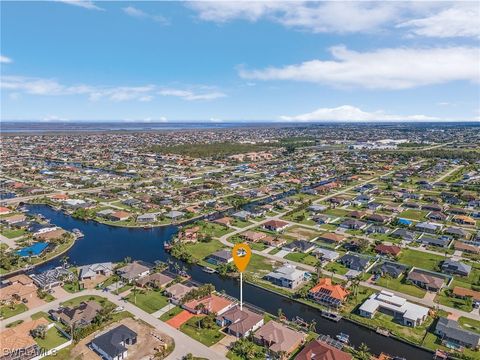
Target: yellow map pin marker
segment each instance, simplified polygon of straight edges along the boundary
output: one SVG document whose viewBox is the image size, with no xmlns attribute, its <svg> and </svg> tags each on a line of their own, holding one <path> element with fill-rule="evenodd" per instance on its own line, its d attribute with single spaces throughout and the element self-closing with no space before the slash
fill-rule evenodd
<svg viewBox="0 0 480 360">
<path fill-rule="evenodd" d="M 247 244 L 243 243 L 238 243 L 233 247 L 232 254 L 235 265 L 240 273 L 243 273 L 248 265 L 249 262 L 251 257 L 251 250 L 249 246 Z"/>
</svg>

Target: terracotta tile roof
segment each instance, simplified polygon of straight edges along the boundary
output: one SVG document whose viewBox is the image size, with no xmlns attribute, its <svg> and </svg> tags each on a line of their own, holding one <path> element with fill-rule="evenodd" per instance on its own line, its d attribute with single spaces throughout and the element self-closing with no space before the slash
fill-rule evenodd
<svg viewBox="0 0 480 360">
<path fill-rule="evenodd" d="M 332 283 L 330 278 L 322 278 L 315 287 L 310 290 L 310 293 L 314 294 L 320 292 L 327 294 L 331 297 L 339 300 L 343 302 L 348 295 L 350 293 L 340 285 L 336 285 Z"/>
<path fill-rule="evenodd" d="M 313 340 L 305 346 L 303 350 L 295 357 L 295 360 L 353 360 L 351 355 L 323 342 L 317 340 Z"/>
<path fill-rule="evenodd" d="M 457 286 L 456 285 L 453 289 L 453 294 L 459 296 L 469 296 L 473 298 L 474 300 L 479 301 L 480 301 L 480 292 L 478 291 L 473 290 L 464 288 Z"/>
</svg>

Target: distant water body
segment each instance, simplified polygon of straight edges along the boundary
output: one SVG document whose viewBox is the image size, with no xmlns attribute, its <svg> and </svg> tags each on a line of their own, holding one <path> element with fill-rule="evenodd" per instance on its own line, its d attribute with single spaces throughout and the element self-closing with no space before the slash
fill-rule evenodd
<svg viewBox="0 0 480 360">
<path fill-rule="evenodd" d="M 106 121 L 102 122 L 80 121 L 53 122 L 31 121 L 2 121 L 0 124 L 1 133 L 56 133 L 87 132 L 105 132 L 114 131 L 121 132 L 144 131 L 162 131 L 183 130 L 206 129 L 219 129 L 245 127 L 290 127 L 337 126 L 355 126 L 359 125 L 372 126 L 391 126 L 434 127 L 438 126 L 443 127 L 459 127 L 472 126 L 476 127 L 480 126 L 480 122 L 444 122 L 434 123 L 430 122 L 426 123 L 389 123 L 373 122 L 368 123 L 354 122 L 345 123 L 337 122 L 286 123 L 259 121 L 241 122 L 173 122 L 126 122 Z"/>
</svg>

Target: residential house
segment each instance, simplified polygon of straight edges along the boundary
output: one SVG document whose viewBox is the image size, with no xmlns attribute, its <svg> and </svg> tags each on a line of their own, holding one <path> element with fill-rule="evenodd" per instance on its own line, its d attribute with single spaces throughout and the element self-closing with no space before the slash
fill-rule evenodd
<svg viewBox="0 0 480 360">
<path fill-rule="evenodd" d="M 292 329 L 276 321 L 272 320 L 261 327 L 253 336 L 253 341 L 258 344 L 267 348 L 268 348 L 269 352 L 282 359 L 288 358 L 304 341 L 307 336 L 303 333 Z"/>
<path fill-rule="evenodd" d="M 463 215 L 457 215 L 453 217 L 452 221 L 460 224 L 474 226 L 476 225 L 476 220 L 471 217 Z"/>
<path fill-rule="evenodd" d="M 94 301 L 89 301 L 85 302 L 81 302 L 78 306 L 74 307 L 66 307 L 55 310 L 50 311 L 50 314 L 54 320 L 62 322 L 65 325 L 71 327 L 81 327 L 86 326 L 92 323 L 97 315 L 101 311 L 102 307 L 98 302 Z"/>
<path fill-rule="evenodd" d="M 390 245 L 380 244 L 375 247 L 375 251 L 380 254 L 383 255 L 395 257 L 399 255 L 402 249 L 398 246 L 394 245 Z"/>
<path fill-rule="evenodd" d="M 325 342 L 318 340 L 311 340 L 302 350 L 295 358 L 294 360 L 351 360 L 353 359 L 352 355 L 337 348 Z"/>
<path fill-rule="evenodd" d="M 438 237 L 433 237 L 429 235 L 423 234 L 416 240 L 426 245 L 434 246 L 439 247 L 445 248 L 449 247 L 450 244 L 452 240 L 452 238 L 446 235 L 445 235 Z"/>
<path fill-rule="evenodd" d="M 473 302 L 473 306 L 476 308 L 480 307 L 480 291 L 478 291 L 461 287 L 457 286 L 455 286 L 452 291 L 453 296 L 458 298 L 465 299 L 469 296 L 471 298 Z"/>
<path fill-rule="evenodd" d="M 128 283 L 130 283 L 143 277 L 149 274 L 151 269 L 150 265 L 142 261 L 135 261 L 122 267 L 117 270 L 118 275 L 125 281 Z"/>
<path fill-rule="evenodd" d="M 282 231 L 287 227 L 289 226 L 289 223 L 279 220 L 270 220 L 262 224 L 264 228 L 268 230 L 277 232 Z"/>
<path fill-rule="evenodd" d="M 347 253 L 338 260 L 341 264 L 348 268 L 352 270 L 360 271 L 364 271 L 370 262 L 371 261 L 367 258 L 359 255 Z"/>
<path fill-rule="evenodd" d="M 346 299 L 349 293 L 343 286 L 337 284 L 333 284 L 331 278 L 321 278 L 315 287 L 309 290 L 309 297 L 315 301 L 321 304 L 329 307 L 338 308 L 341 306 Z"/>
<path fill-rule="evenodd" d="M 79 278 L 80 281 L 88 280 L 92 280 L 96 279 L 98 275 L 105 277 L 110 277 L 113 273 L 113 264 L 110 262 L 106 262 L 102 263 L 98 263 L 87 265 L 81 266 L 78 268 Z"/>
<path fill-rule="evenodd" d="M 334 233 L 326 232 L 328 233 L 324 233 L 317 238 L 317 240 L 318 240 L 329 243 L 334 243 L 338 244 L 344 241 L 345 240 L 345 236 Z"/>
<path fill-rule="evenodd" d="M 463 263 L 462 262 L 450 259 L 445 259 L 447 260 L 444 260 L 441 266 L 442 271 L 448 274 L 464 276 L 469 276 L 470 272 L 471 272 L 472 268 L 470 265 Z"/>
<path fill-rule="evenodd" d="M 373 267 L 371 271 L 373 274 L 377 274 L 381 276 L 387 276 L 387 275 L 394 279 L 398 278 L 404 273 L 408 270 L 408 266 L 394 262 L 386 261 L 383 262 Z"/>
<path fill-rule="evenodd" d="M 126 211 L 115 211 L 109 215 L 110 220 L 115 221 L 124 221 L 128 220 L 131 216 L 131 213 L 130 213 Z"/>
<path fill-rule="evenodd" d="M 466 240 L 470 239 L 471 235 L 469 232 L 461 228 L 455 227 L 449 227 L 445 229 L 444 230 L 444 234 L 450 235 L 458 239 L 466 239 Z"/>
<path fill-rule="evenodd" d="M 203 298 L 191 300 L 184 303 L 182 307 L 188 311 L 194 314 L 199 314 L 204 313 L 209 314 L 213 313 L 219 315 L 223 314 L 223 313 L 231 308 L 235 305 L 232 301 L 222 296 L 219 296 L 215 294 L 211 294 Z"/>
<path fill-rule="evenodd" d="M 425 289 L 429 291 L 437 292 L 443 288 L 445 284 L 445 278 L 423 270 L 415 268 L 413 268 L 407 276 L 407 279 L 416 285 Z"/>
<path fill-rule="evenodd" d="M 250 212 L 243 210 L 237 212 L 231 215 L 233 216 L 233 217 L 238 219 L 242 221 L 248 221 L 249 218 L 253 216 L 252 215 Z"/>
<path fill-rule="evenodd" d="M 128 355 L 128 347 L 137 343 L 137 333 L 130 329 L 125 325 L 121 325 L 94 338 L 90 344 L 94 350 L 101 354 L 105 358 L 108 360 L 119 360 L 126 359 Z"/>
<path fill-rule="evenodd" d="M 233 262 L 232 250 L 219 250 L 209 255 L 206 259 L 206 261 L 215 265 L 226 264 Z"/>
<path fill-rule="evenodd" d="M 31 278 L 24 274 L 20 274 L 9 278 L 4 281 L 3 285 L 0 289 L 0 304 L 10 304 L 22 301 L 23 302 L 27 302 L 31 299 L 36 297 L 38 287 L 36 286 Z"/>
<path fill-rule="evenodd" d="M 145 213 L 147 214 L 138 215 L 136 221 L 140 223 L 149 223 L 157 221 L 157 215 L 154 213 Z"/>
<path fill-rule="evenodd" d="M 304 253 L 307 253 L 313 250 L 316 246 L 313 242 L 311 242 L 304 240 L 295 240 L 283 246 L 284 251 L 285 250 L 292 251 L 296 251 Z"/>
<path fill-rule="evenodd" d="M 480 246 L 473 245 L 475 244 L 473 243 L 468 243 L 460 241 L 455 241 L 454 244 L 454 249 L 457 250 L 469 253 L 476 254 L 480 254 Z"/>
<path fill-rule="evenodd" d="M 401 238 L 406 241 L 410 242 L 415 240 L 416 239 L 416 235 L 415 233 L 402 228 L 398 228 L 389 235 L 391 236 Z"/>
<path fill-rule="evenodd" d="M 424 232 L 433 234 L 442 229 L 443 225 L 437 223 L 429 222 L 420 222 L 415 225 L 415 227 L 416 229 Z"/>
<path fill-rule="evenodd" d="M 312 251 L 312 253 L 321 261 L 328 262 L 337 260 L 338 259 L 340 255 L 338 252 L 331 250 L 323 248 L 317 248 Z"/>
<path fill-rule="evenodd" d="M 301 284 L 305 281 L 307 277 L 307 273 L 305 271 L 297 269 L 294 265 L 286 264 L 281 267 L 273 271 L 266 275 L 265 279 L 269 281 L 278 286 L 293 289 L 297 288 Z"/>
<path fill-rule="evenodd" d="M 58 286 L 63 286 L 66 281 L 72 281 L 74 278 L 74 274 L 71 272 L 61 267 L 56 268 L 47 270 L 38 274 L 34 274 L 30 275 L 35 284 L 39 287 L 44 290 L 50 290 Z"/>
<path fill-rule="evenodd" d="M 441 338 L 442 343 L 453 343 L 460 346 L 475 349 L 480 346 L 480 334 L 467 330 L 463 328 L 459 325 L 457 321 L 443 317 L 440 317 L 437 322 L 435 329 L 435 334 Z"/>
<path fill-rule="evenodd" d="M 195 289 L 197 288 L 193 286 L 188 286 L 181 283 L 177 283 L 173 285 L 172 285 L 165 289 L 165 293 L 169 298 L 171 303 L 178 305 L 180 304 L 186 294 Z"/>
<path fill-rule="evenodd" d="M 364 229 L 367 225 L 366 223 L 361 221 L 349 219 L 345 221 L 340 224 L 340 227 L 347 229 L 354 230 L 360 230 Z"/>
<path fill-rule="evenodd" d="M 222 327 L 226 327 L 226 332 L 238 338 L 242 338 L 248 336 L 259 328 L 263 325 L 264 321 L 263 315 L 252 312 L 244 307 L 242 311 L 238 305 L 231 308 L 224 312 L 220 315 L 218 315 L 216 321 L 218 325 Z"/>
<path fill-rule="evenodd" d="M 429 308 L 418 305 L 409 301 L 390 292 L 382 290 L 381 292 L 372 294 L 359 308 L 359 314 L 364 317 L 373 318 L 376 312 L 379 311 L 391 315 L 405 326 L 415 327 L 421 325 L 426 319 L 429 313 Z"/>
<path fill-rule="evenodd" d="M 161 273 L 153 273 L 142 277 L 137 280 L 136 279 L 136 284 L 141 287 L 145 287 L 148 286 L 153 288 L 160 289 L 165 287 L 173 281 L 174 279 L 171 277 Z"/>
<path fill-rule="evenodd" d="M 266 237 L 268 235 L 266 234 L 267 233 L 249 230 L 240 234 L 239 236 L 243 239 L 247 241 L 253 242 L 257 242 Z"/>
</svg>

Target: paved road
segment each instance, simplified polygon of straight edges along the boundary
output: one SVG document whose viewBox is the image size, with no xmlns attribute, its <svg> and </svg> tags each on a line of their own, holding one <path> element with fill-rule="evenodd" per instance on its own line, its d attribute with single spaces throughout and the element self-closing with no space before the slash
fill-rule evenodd
<svg viewBox="0 0 480 360">
<path fill-rule="evenodd" d="M 0 321 L 0 329 L 4 330 L 8 323 L 20 320 L 29 320 L 31 315 L 40 311 L 48 312 L 48 310 L 57 308 L 63 302 L 79 296 L 90 295 L 95 295 L 105 297 L 118 306 L 122 306 L 125 310 L 130 312 L 136 317 L 151 325 L 160 331 L 174 339 L 175 343 L 175 350 L 166 358 L 172 360 L 180 360 L 186 354 L 191 353 L 196 356 L 214 360 L 226 359 L 223 355 L 216 352 L 210 348 L 191 338 L 180 331 L 166 324 L 127 301 L 123 301 L 121 297 L 108 292 L 104 292 L 97 290 L 85 290 L 79 293 L 69 294 L 64 298 L 55 300 L 10 318 L 5 321 Z"/>
</svg>

